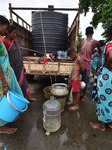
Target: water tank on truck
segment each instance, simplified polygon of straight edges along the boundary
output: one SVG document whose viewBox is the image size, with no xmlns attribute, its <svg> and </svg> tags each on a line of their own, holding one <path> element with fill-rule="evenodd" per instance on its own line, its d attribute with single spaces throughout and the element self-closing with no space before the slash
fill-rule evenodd
<svg viewBox="0 0 112 150">
<path fill-rule="evenodd" d="M 44 54 L 46 48 L 46 53 L 57 53 L 58 50 L 65 50 L 67 49 L 68 35 L 68 14 L 58 13 L 60 12 L 48 11 L 35 11 L 37 12 L 32 12 L 32 47 L 33 49 L 38 51 L 40 54 Z"/>
</svg>

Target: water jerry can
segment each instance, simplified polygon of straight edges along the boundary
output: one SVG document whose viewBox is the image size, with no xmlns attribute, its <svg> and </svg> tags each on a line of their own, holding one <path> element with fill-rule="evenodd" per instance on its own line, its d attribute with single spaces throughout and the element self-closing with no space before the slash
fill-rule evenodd
<svg viewBox="0 0 112 150">
<path fill-rule="evenodd" d="M 52 96 L 51 95 L 50 100 L 46 101 L 43 105 L 43 126 L 46 131 L 46 134 L 49 135 L 51 131 L 52 132 L 55 132 L 60 128 L 61 124 L 61 104 L 56 100 L 54 100 L 54 96 Z"/>
</svg>

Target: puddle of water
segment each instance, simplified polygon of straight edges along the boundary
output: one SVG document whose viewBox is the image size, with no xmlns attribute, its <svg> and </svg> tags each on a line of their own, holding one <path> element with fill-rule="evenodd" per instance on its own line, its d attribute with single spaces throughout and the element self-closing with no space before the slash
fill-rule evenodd
<svg viewBox="0 0 112 150">
<path fill-rule="evenodd" d="M 79 120 L 80 116 L 79 112 L 77 112 L 77 113 L 77 117 Z"/>
<path fill-rule="evenodd" d="M 88 134 L 87 133 L 83 133 L 82 135 L 82 139 L 85 140 L 88 138 Z"/>
<path fill-rule="evenodd" d="M 67 140 L 68 142 L 68 138 L 67 134 L 68 130 L 69 129 L 65 130 L 63 134 L 60 135 L 60 144 L 63 145 Z"/>
</svg>

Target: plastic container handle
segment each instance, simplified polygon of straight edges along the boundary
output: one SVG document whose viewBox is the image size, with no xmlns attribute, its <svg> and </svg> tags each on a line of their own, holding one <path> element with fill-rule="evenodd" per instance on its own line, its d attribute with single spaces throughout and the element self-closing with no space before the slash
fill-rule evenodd
<svg viewBox="0 0 112 150">
<path fill-rule="evenodd" d="M 26 107 L 22 110 L 17 109 L 11 102 L 9 96 L 9 92 L 7 92 L 7 100 L 11 107 L 15 110 L 23 113 L 23 112 L 27 110 L 28 106 L 27 104 Z"/>
<path fill-rule="evenodd" d="M 26 107 L 22 110 L 17 110 L 21 112 L 22 112 L 22 113 L 26 111 L 28 107 L 28 105 L 26 105 Z"/>
<path fill-rule="evenodd" d="M 53 87 L 57 85 L 61 85 L 67 87 L 67 85 L 63 83 L 56 83 L 52 85 Z"/>
</svg>

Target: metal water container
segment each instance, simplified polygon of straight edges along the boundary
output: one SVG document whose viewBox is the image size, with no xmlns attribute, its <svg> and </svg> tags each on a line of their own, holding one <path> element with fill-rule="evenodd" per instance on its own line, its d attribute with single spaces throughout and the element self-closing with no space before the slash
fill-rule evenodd
<svg viewBox="0 0 112 150">
<path fill-rule="evenodd" d="M 51 91 L 52 95 L 54 95 L 56 99 L 60 102 L 61 106 L 61 112 L 65 111 L 64 110 L 66 99 L 68 95 L 69 92 L 66 84 L 64 83 L 56 83 L 52 85 Z"/>
<path fill-rule="evenodd" d="M 60 103 L 56 100 L 54 100 L 54 96 L 52 96 L 51 95 L 50 100 L 46 101 L 43 105 L 43 126 L 46 131 L 46 134 L 49 135 L 51 131 L 52 132 L 55 132 L 60 128 L 61 124 L 61 107 Z"/>
</svg>

